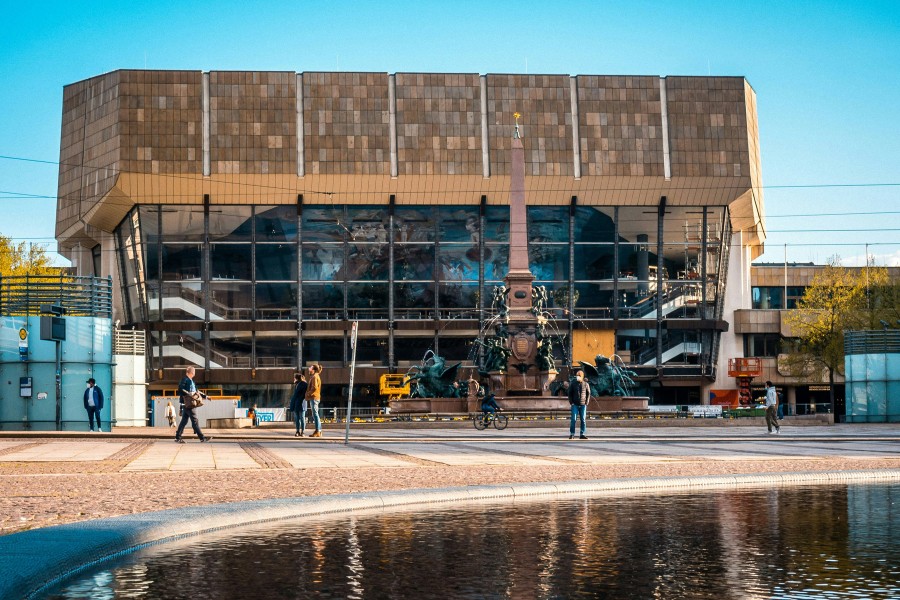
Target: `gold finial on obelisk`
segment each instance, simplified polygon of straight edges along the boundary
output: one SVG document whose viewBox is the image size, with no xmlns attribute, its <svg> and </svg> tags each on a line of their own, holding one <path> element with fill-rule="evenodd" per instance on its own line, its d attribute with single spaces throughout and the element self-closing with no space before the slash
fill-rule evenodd
<svg viewBox="0 0 900 600">
<path fill-rule="evenodd" d="M 517 112 L 515 112 L 513 116 L 514 116 L 515 122 L 515 130 L 514 137 L 515 139 L 519 139 L 521 137 L 520 132 L 519 125 L 518 121 L 521 116 L 521 114 Z"/>
</svg>

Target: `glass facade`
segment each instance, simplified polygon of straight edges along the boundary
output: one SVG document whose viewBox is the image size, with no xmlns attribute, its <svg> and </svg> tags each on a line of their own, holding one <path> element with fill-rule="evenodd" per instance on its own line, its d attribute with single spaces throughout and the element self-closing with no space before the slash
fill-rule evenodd
<svg viewBox="0 0 900 600">
<path fill-rule="evenodd" d="M 148 323 L 160 362 L 152 368 L 189 364 L 224 368 L 297 367 L 299 361 L 346 362 L 349 352 L 344 332 L 304 326 L 317 321 L 372 321 L 372 328 L 357 350 L 375 365 L 392 366 L 419 361 L 427 350 L 438 348 L 452 360 L 476 361 L 478 351 L 472 341 L 491 316 L 491 289 L 502 282 L 509 265 L 509 207 L 488 205 L 413 206 L 317 205 L 280 206 L 212 205 L 141 205 L 131 210 L 115 232 L 126 309 L 132 323 Z M 566 341 L 579 323 L 617 319 L 641 326 L 616 330 L 616 349 L 640 365 L 658 349 L 656 319 L 713 319 L 718 304 L 727 212 L 723 207 L 667 207 L 662 215 L 656 207 L 528 206 L 529 263 L 537 285 L 548 287 L 548 312 Z M 677 328 L 665 334 L 663 345 L 671 361 L 690 363 L 703 341 L 700 331 Z M 396 333 L 394 323 L 429 321 L 430 334 Z M 467 328 L 444 328 L 444 323 L 457 319 L 471 324 Z M 179 334 L 166 334 L 164 323 L 177 325 Z M 284 321 L 299 321 L 301 326 L 284 327 Z"/>
</svg>

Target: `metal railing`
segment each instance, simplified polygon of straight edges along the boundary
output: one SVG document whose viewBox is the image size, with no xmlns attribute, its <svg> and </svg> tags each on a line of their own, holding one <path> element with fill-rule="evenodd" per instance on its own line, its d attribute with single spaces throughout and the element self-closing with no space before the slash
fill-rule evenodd
<svg viewBox="0 0 900 600">
<path fill-rule="evenodd" d="M 112 279 L 90 276 L 50 275 L 0 276 L 0 316 L 21 316 L 40 315 L 42 305 L 55 305 L 63 308 L 66 316 L 83 316 L 112 318 Z"/>
</svg>

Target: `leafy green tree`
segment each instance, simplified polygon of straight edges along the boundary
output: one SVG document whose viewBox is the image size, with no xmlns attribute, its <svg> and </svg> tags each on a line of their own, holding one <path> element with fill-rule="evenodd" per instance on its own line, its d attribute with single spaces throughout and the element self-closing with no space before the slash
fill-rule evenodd
<svg viewBox="0 0 900 600">
<path fill-rule="evenodd" d="M 62 273 L 62 269 L 52 266 L 52 258 L 47 255 L 44 246 L 37 244 L 22 242 L 15 244 L 11 238 L 0 235 L 0 276 L 4 277 L 11 276 L 36 275 L 58 275 Z"/>
<path fill-rule="evenodd" d="M 872 305 L 875 292 L 888 286 L 889 281 L 887 269 L 871 266 L 864 269 L 849 269 L 841 266 L 839 258 L 833 258 L 813 279 L 798 302 L 797 309 L 786 314 L 785 318 L 794 341 L 786 363 L 792 374 L 798 375 L 820 369 L 827 369 L 831 406 L 834 410 L 834 385 L 835 373 L 844 373 L 844 332 L 848 330 L 873 329 L 878 322 L 877 314 Z"/>
</svg>

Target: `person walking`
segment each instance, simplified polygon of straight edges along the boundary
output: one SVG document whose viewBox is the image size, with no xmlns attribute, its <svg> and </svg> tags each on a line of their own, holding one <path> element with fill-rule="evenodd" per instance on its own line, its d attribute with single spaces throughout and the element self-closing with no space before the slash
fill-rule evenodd
<svg viewBox="0 0 900 600">
<path fill-rule="evenodd" d="M 169 400 L 165 409 L 165 415 L 168 421 L 170 427 L 175 427 L 175 411 L 174 407 Z"/>
<path fill-rule="evenodd" d="M 568 391 L 568 396 L 571 407 L 570 434 L 569 439 L 574 439 L 575 435 L 575 430 L 576 418 L 580 419 L 580 439 L 588 439 L 586 435 L 586 419 L 587 407 L 590 397 L 590 390 L 589 383 L 584 380 L 584 372 L 581 370 L 577 370 L 575 381 L 570 384 Z"/>
<path fill-rule="evenodd" d="M 213 437 L 204 435 L 199 426 L 199 422 L 195 412 L 197 407 L 199 407 L 198 400 L 202 398 L 202 394 L 197 389 L 193 379 L 195 373 L 195 369 L 192 365 L 186 368 L 185 375 L 179 384 L 178 392 L 183 401 L 182 417 L 175 435 L 175 443 L 186 443 L 182 438 L 182 433 L 189 419 L 193 430 L 200 439 L 201 442 L 209 442 Z"/>
<path fill-rule="evenodd" d="M 102 431 L 101 426 L 101 413 L 104 403 L 104 398 L 102 390 L 97 386 L 94 377 L 86 380 L 87 388 L 84 393 L 84 406 L 87 412 L 90 430 L 92 433 L 94 430 L 94 418 L 96 419 L 97 431 Z"/>
<path fill-rule="evenodd" d="M 777 390 L 771 381 L 766 381 L 766 393 L 765 402 L 766 406 L 765 413 L 766 423 L 769 434 L 777 434 L 781 431 L 777 412 L 779 403 Z"/>
<path fill-rule="evenodd" d="M 321 419 L 319 413 L 319 408 L 321 397 L 321 380 L 320 375 L 322 368 L 319 364 L 314 364 L 309 366 L 309 377 L 307 389 L 305 393 L 305 398 L 308 402 L 309 407 L 312 411 L 314 422 L 315 430 L 309 437 L 322 437 L 321 428 Z"/>
<path fill-rule="evenodd" d="M 306 413 L 308 404 L 305 397 L 308 386 L 306 379 L 302 373 L 295 373 L 293 382 L 294 388 L 290 401 L 289 410 L 292 412 L 295 426 L 295 437 L 302 437 L 305 435 Z"/>
</svg>

